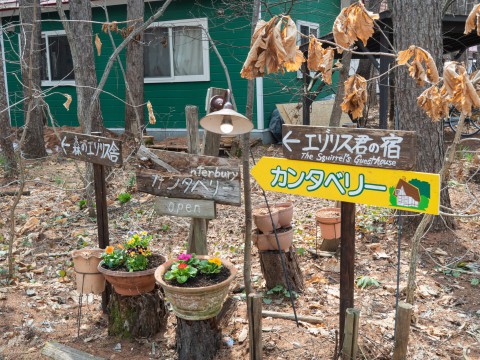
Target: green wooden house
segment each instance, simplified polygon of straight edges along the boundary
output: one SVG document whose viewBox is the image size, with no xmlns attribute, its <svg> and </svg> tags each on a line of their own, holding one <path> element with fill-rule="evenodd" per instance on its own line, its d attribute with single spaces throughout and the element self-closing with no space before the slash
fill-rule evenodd
<svg viewBox="0 0 480 360">
<path fill-rule="evenodd" d="M 144 99 L 152 103 L 157 122 L 155 126 L 149 125 L 147 131 L 157 137 L 178 136 L 185 132 L 185 105 L 197 105 L 201 117 L 205 114 L 206 93 L 209 87 L 228 88 L 225 73 L 218 57 L 211 47 L 206 34 L 202 29 L 207 29 L 227 67 L 231 78 L 234 98 L 239 112 L 244 113 L 247 93 L 247 80 L 240 78 L 240 71 L 249 49 L 252 1 L 196 0 L 176 0 L 171 3 L 164 15 L 151 25 L 145 33 L 144 66 Z M 72 60 L 67 39 L 55 8 L 55 0 L 42 0 L 42 88 L 57 125 L 77 126 L 75 83 Z M 2 54 L 4 61 L 11 120 L 12 126 L 22 126 L 24 119 L 22 106 L 19 102 L 23 98 L 19 62 L 19 56 L 21 52 L 18 2 L 13 0 L 0 1 L 0 14 L 2 22 Z M 254 130 L 252 136 L 261 136 L 268 141 L 268 126 L 271 114 L 277 103 L 301 102 L 302 88 L 302 78 L 296 73 L 270 75 L 255 80 Z M 320 35 L 330 32 L 335 18 L 340 10 L 340 0 L 303 0 L 298 2 L 284 1 L 271 1 L 277 5 L 261 8 L 261 18 L 268 20 L 273 15 L 288 11 L 302 33 Z M 119 64 L 115 62 L 100 98 L 104 124 L 108 129 L 119 130 L 124 128 L 125 106 L 125 83 Z M 107 34 L 102 31 L 102 24 L 107 20 L 102 1 L 92 1 L 93 34 L 98 34 L 103 44 L 100 56 L 96 54 L 96 78 L 100 79 L 113 48 Z M 126 0 L 106 0 L 109 21 L 126 21 Z M 145 20 L 163 5 L 164 1 L 145 1 Z M 70 94 L 73 100 L 69 111 L 62 105 L 66 101 L 64 94 Z M 114 39 L 117 45 L 123 40 L 120 35 L 114 34 Z M 121 52 L 121 58 L 125 67 L 125 52 Z M 325 89 L 325 95 L 331 94 L 331 89 Z"/>
</svg>

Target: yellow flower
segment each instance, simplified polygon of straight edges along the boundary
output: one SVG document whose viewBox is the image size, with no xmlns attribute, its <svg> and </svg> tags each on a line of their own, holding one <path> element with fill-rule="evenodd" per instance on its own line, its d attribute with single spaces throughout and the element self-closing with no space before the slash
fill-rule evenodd
<svg viewBox="0 0 480 360">
<path fill-rule="evenodd" d="M 141 234 L 142 235 L 144 236 L 148 234 L 147 233 L 146 231 L 142 231 Z"/>
<path fill-rule="evenodd" d="M 218 266 L 222 265 L 222 263 L 220 259 L 218 258 L 215 258 L 207 260 L 211 263 L 213 263 Z"/>
<path fill-rule="evenodd" d="M 112 246 L 107 246 L 105 250 L 105 253 L 108 254 L 112 254 L 114 250 L 114 247 Z"/>
<path fill-rule="evenodd" d="M 131 238 L 127 243 L 128 245 L 132 245 L 134 242 L 135 241 L 134 238 Z"/>
</svg>

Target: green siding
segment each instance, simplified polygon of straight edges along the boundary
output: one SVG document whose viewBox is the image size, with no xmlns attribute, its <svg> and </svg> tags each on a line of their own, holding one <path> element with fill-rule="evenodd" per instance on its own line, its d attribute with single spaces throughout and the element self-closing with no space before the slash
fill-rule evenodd
<svg viewBox="0 0 480 360">
<path fill-rule="evenodd" d="M 192 18 L 208 18 L 209 31 L 228 69 L 238 111 L 244 114 L 246 103 L 247 81 L 240 77 L 240 71 L 249 49 L 251 8 L 237 5 L 225 6 L 219 1 L 209 1 L 204 1 L 204 6 L 199 6 L 196 0 L 174 1 L 158 21 Z M 151 100 L 158 123 L 152 127 L 162 129 L 185 129 L 185 105 L 195 105 L 199 107 L 199 115 L 203 116 L 205 112 L 205 98 L 208 87 L 228 88 L 225 73 L 215 52 L 210 49 L 210 81 L 194 82 L 145 84 L 145 102 Z M 123 102 L 125 98 L 125 84 L 119 64 L 115 62 L 105 84 L 104 91 L 100 96 L 104 125 L 110 128 L 123 128 L 125 106 Z M 264 113 L 266 126 L 276 103 L 297 102 L 301 83 L 293 74 L 268 75 L 264 82 Z M 43 87 L 42 90 L 48 92 L 46 100 L 57 124 L 62 125 L 77 126 L 76 101 L 75 89 L 71 86 L 61 86 L 54 88 Z M 325 33 L 330 31 L 334 19 L 339 10 L 339 1 L 301 1 L 291 12 L 292 20 L 302 20 L 320 23 L 321 32 Z M 17 26 L 15 32 L 4 33 L 4 38 L 8 87 L 11 104 L 23 98 L 18 60 L 19 39 Z M 102 23 L 107 20 L 103 9 L 93 8 L 94 32 L 98 33 L 103 44 L 100 57 L 95 52 L 97 79 L 100 80 L 108 60 L 114 49 L 107 34 L 101 31 Z M 56 12 L 42 14 L 42 31 L 57 30 L 63 29 Z M 109 6 L 108 13 L 110 21 L 124 21 L 126 17 L 126 5 Z M 22 103 L 11 109 L 12 125 L 17 126 L 23 125 L 23 112 Z M 145 6 L 145 20 L 161 7 L 162 2 L 147 2 Z M 65 101 L 64 93 L 72 96 L 73 100 L 69 112 L 62 106 Z M 122 42 L 121 35 L 113 34 L 114 41 L 117 46 Z M 18 18 L 3 19 L 3 25 L 13 21 L 18 23 Z M 125 67 L 125 49 L 120 56 L 122 62 Z M 273 13 L 284 11 L 279 7 L 272 9 Z M 256 116 L 254 112 L 254 122 L 256 126 Z"/>
</svg>

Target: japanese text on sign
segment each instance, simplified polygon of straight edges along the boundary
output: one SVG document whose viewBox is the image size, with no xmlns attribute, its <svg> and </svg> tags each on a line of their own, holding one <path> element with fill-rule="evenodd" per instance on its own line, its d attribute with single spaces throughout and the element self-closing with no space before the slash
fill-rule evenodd
<svg viewBox="0 0 480 360">
<path fill-rule="evenodd" d="M 94 163 L 110 166 L 118 166 L 122 164 L 121 147 L 121 142 L 111 139 L 103 137 L 80 134 L 63 132 L 61 135 L 61 147 L 65 156 L 72 158 Z"/>
<path fill-rule="evenodd" d="M 295 125 L 283 125 L 283 150 L 285 157 L 292 159 L 330 163 L 338 163 L 363 166 L 390 168 L 413 168 L 415 158 L 414 154 L 415 140 L 413 132 L 358 129 L 316 127 Z"/>
<path fill-rule="evenodd" d="M 303 161 L 263 157 L 251 171 L 252 175 L 265 190 L 350 202 L 386 207 L 433 214 L 438 214 L 439 208 L 440 179 L 438 174 L 433 174 L 387 169 L 381 169 L 341 165 L 316 163 Z"/>
</svg>

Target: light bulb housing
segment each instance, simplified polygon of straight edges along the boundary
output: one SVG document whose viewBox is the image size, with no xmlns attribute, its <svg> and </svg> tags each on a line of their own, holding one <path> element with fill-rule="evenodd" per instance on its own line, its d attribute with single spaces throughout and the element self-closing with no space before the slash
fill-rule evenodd
<svg viewBox="0 0 480 360">
<path fill-rule="evenodd" d="M 204 117 L 200 121 L 200 125 L 206 130 L 214 133 L 221 134 L 226 134 L 226 132 L 222 130 L 222 124 L 224 130 L 229 124 L 230 121 L 232 128 L 231 132 L 227 135 L 237 135 L 244 134 L 250 132 L 253 128 L 253 123 L 246 117 L 240 114 L 232 109 L 232 104 L 227 101 L 222 109 L 217 111 L 212 112 Z"/>
<path fill-rule="evenodd" d="M 224 117 L 220 126 L 220 129 L 222 133 L 226 134 L 230 134 L 233 130 L 233 125 L 232 120 L 230 116 L 224 116 Z"/>
</svg>

